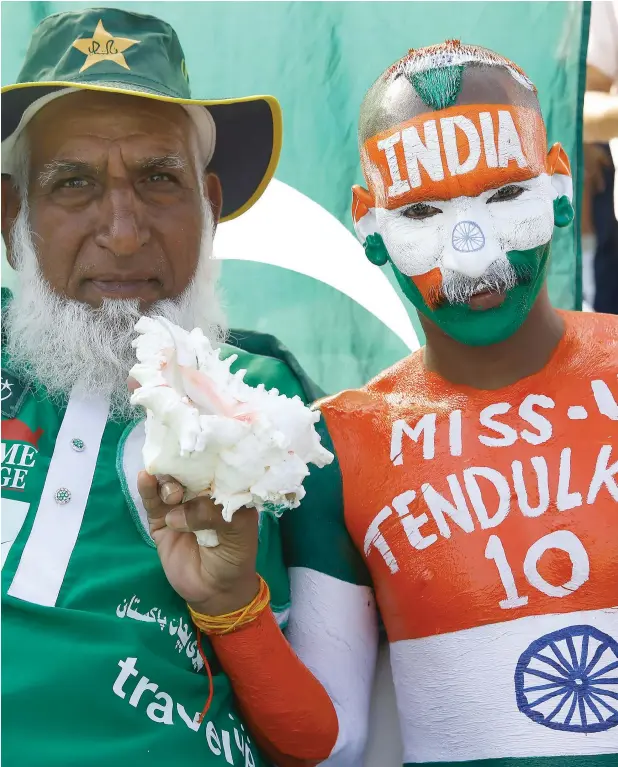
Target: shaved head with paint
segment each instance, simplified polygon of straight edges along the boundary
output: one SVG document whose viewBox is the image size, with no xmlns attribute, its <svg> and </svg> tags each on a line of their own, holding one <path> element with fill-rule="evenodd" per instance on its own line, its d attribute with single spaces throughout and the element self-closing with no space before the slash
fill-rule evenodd
<svg viewBox="0 0 618 767">
<path fill-rule="evenodd" d="M 451 41 L 409 53 L 375 81 L 362 103 L 359 128 L 359 148 L 367 189 L 353 187 L 353 212 L 356 230 L 369 260 L 380 266 L 390 261 L 401 288 L 422 315 L 459 342 L 473 346 L 488 345 L 505 340 L 523 324 L 545 280 L 554 226 L 566 226 L 573 220 L 572 189 L 568 158 L 558 143 L 549 150 L 535 87 L 517 65 L 485 49 Z"/>
</svg>

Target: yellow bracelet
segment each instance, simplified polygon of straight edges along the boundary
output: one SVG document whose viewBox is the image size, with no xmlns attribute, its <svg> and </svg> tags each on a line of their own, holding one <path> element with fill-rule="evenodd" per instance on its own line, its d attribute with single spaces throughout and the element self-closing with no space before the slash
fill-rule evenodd
<svg viewBox="0 0 618 767">
<path fill-rule="evenodd" d="M 258 575 L 260 583 L 258 592 L 254 599 L 245 607 L 228 614 L 217 616 L 210 616 L 195 612 L 189 605 L 188 608 L 193 622 L 197 628 L 207 635 L 224 635 L 241 628 L 255 620 L 268 606 L 270 602 L 270 589 L 262 577 Z"/>
</svg>

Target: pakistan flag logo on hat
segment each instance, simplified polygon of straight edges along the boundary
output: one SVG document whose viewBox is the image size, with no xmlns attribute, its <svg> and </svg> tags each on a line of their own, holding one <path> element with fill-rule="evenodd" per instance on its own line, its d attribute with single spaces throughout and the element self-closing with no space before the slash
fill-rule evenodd
<svg viewBox="0 0 618 767">
<path fill-rule="evenodd" d="M 43 19 L 34 31 L 17 82 L 2 88 L 2 172 L 12 176 L 15 172 L 15 143 L 34 115 L 52 100 L 83 90 L 108 92 L 157 100 L 182 106 L 196 125 L 205 166 L 218 176 L 223 190 L 222 222 L 237 217 L 249 209 L 260 197 L 274 174 L 280 154 L 282 126 L 280 106 L 272 95 L 255 95 L 227 98 L 194 98 L 191 93 L 185 55 L 175 30 L 166 22 L 154 16 L 108 7 L 55 13 Z"/>
<path fill-rule="evenodd" d="M 113 37 L 104 27 L 100 18 L 92 37 L 74 40 L 73 47 L 86 54 L 87 58 L 79 71 L 82 72 L 95 64 L 105 61 L 111 61 L 128 70 L 130 69 L 123 54 L 127 50 L 141 41 L 122 37 Z"/>
</svg>

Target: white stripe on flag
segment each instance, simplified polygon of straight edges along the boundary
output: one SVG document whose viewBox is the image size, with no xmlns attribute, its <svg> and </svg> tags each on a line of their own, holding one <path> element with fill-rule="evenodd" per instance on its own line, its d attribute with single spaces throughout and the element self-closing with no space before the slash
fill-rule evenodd
<svg viewBox="0 0 618 767">
<path fill-rule="evenodd" d="M 618 660 L 616 641 L 599 654 L 599 632 L 616 640 L 618 636 L 618 608 L 565 614 L 538 616 L 415 640 L 404 640 L 391 644 L 391 658 L 404 744 L 404 761 L 412 763 L 462 761 L 496 758 L 609 754 L 618 753 L 618 725 L 594 733 L 592 725 L 605 726 L 588 706 L 584 706 L 587 732 L 574 732 L 564 728 L 581 726 L 579 703 L 571 713 L 574 696 L 559 692 L 565 685 L 554 680 L 569 680 L 569 665 L 574 667 L 569 684 L 583 684 L 593 676 L 597 694 L 591 699 L 602 720 L 607 721 L 618 708 L 618 668 L 611 665 Z M 553 728 L 539 723 L 518 708 L 517 691 L 543 687 L 525 694 L 525 700 L 536 717 L 552 723 Z M 560 630 L 571 639 L 554 639 L 553 644 L 563 657 L 557 656 L 546 636 Z M 581 682 L 575 682 L 577 668 L 576 660 L 585 656 L 588 660 L 580 674 Z M 573 630 L 576 626 L 591 626 L 593 631 Z M 615 681 L 602 685 L 603 679 Z"/>
</svg>

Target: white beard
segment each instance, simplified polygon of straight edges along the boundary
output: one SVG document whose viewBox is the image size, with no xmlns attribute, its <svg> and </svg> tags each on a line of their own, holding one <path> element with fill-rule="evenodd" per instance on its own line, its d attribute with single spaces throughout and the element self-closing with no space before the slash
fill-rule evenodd
<svg viewBox="0 0 618 767">
<path fill-rule="evenodd" d="M 138 299 L 104 299 L 99 309 L 68 298 L 54 292 L 41 273 L 30 227 L 28 207 L 25 200 L 11 232 L 11 242 L 18 282 L 16 291 L 4 318 L 8 350 L 15 373 L 29 379 L 35 379 L 45 387 L 50 398 L 58 402 L 65 401 L 77 381 L 88 392 L 111 397 L 110 417 L 121 421 L 137 414 L 129 402 L 127 383 L 128 372 L 137 360 L 131 342 L 136 336 L 134 327 L 141 314 Z M 204 201 L 204 224 L 198 264 L 192 282 L 178 298 L 161 300 L 150 307 L 146 314 L 162 316 L 187 330 L 200 327 L 215 346 L 224 338 L 223 317 L 216 291 L 217 264 L 212 258 L 214 228 L 210 206 Z"/>
</svg>

